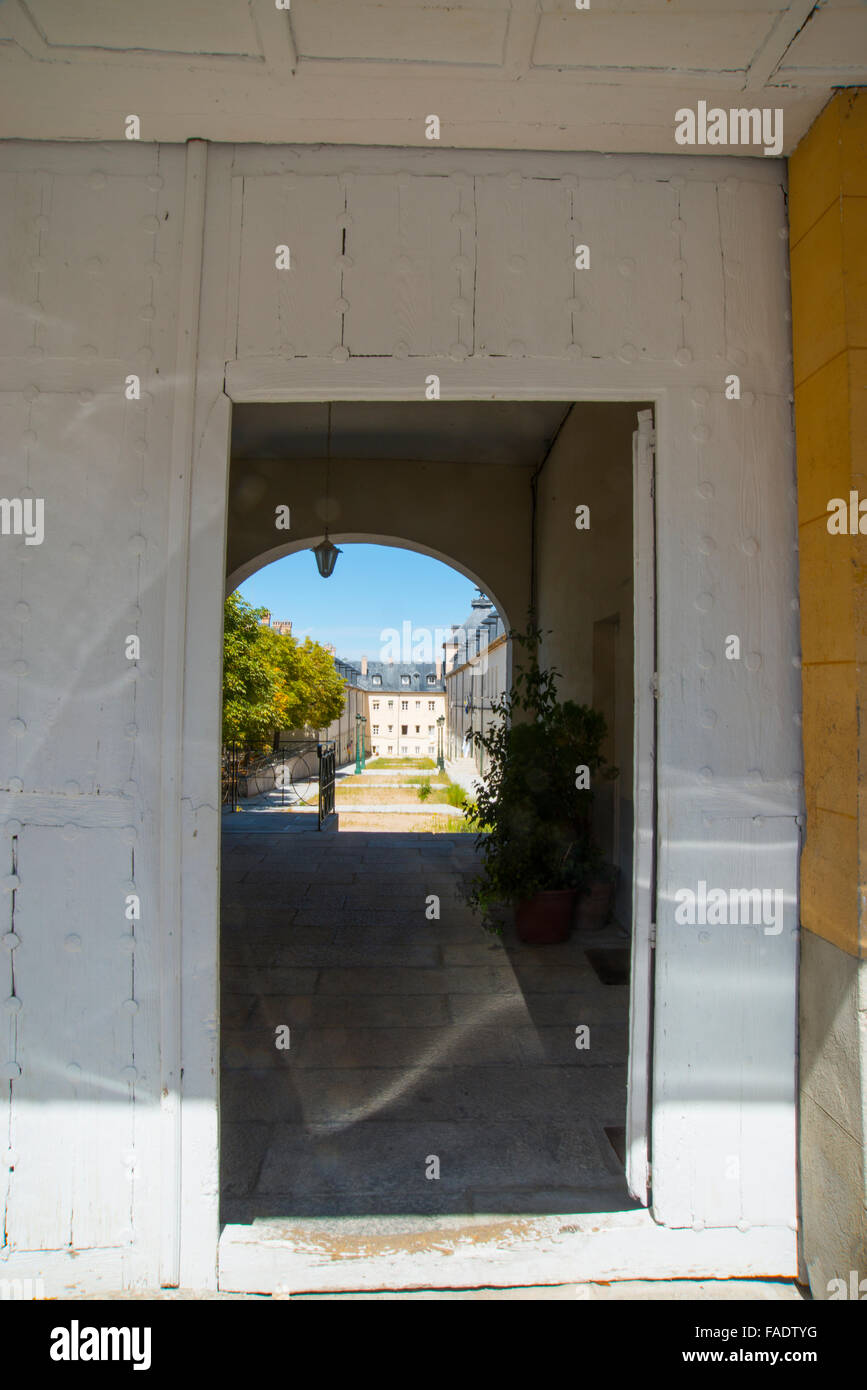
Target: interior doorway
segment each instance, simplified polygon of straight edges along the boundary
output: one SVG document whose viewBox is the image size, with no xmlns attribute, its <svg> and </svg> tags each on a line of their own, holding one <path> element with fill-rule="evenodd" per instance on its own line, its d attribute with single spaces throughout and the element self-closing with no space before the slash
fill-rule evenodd
<svg viewBox="0 0 867 1390">
<path fill-rule="evenodd" d="M 600 932 L 547 955 L 522 950 L 512 936 L 491 942 L 460 908 L 460 884 L 476 867 L 469 836 L 443 836 L 409 860 L 400 836 L 321 837 L 315 845 L 223 842 L 224 1067 L 221 1112 L 224 1183 L 220 1282 L 226 1288 L 273 1281 L 275 1268 L 297 1271 L 300 1244 L 332 1241 L 337 1227 L 354 1221 L 362 1245 L 383 1218 L 463 1230 L 512 1217 L 527 1221 L 634 1209 L 648 1198 L 625 1175 L 628 1153 L 643 1143 L 639 1075 L 649 1074 L 649 1031 L 643 1039 L 635 1001 L 649 1009 L 649 954 L 633 949 L 651 900 L 638 894 L 637 826 L 649 791 L 640 781 L 653 762 L 637 707 L 646 698 L 634 673 L 640 645 L 634 625 L 636 557 L 654 543 L 646 531 L 653 477 L 635 461 L 636 405 L 558 402 L 515 431 L 526 404 L 467 402 L 431 441 L 430 410 L 393 405 L 331 413 L 317 446 L 314 414 L 247 406 L 236 423 L 230 489 L 227 587 L 289 549 L 313 546 L 326 522 L 335 543 L 374 538 L 374 515 L 391 539 L 446 557 L 521 613 L 534 591 L 540 622 L 554 624 L 542 654 L 563 672 L 563 696 L 601 707 L 621 774 L 596 801 L 596 824 L 619 885 L 614 919 Z M 303 536 L 274 545 L 270 517 L 281 504 L 291 506 Z M 423 903 L 436 883 L 448 920 L 425 935 Z M 599 1043 L 583 1071 L 574 1035 L 586 1014 Z M 272 1041 L 275 1029 L 295 1024 L 295 1056 L 278 1057 Z M 540 1155 L 538 1104 L 555 1116 L 549 1152 Z M 582 536 L 575 520 L 578 504 L 590 507 L 590 526 Z M 644 575 L 640 623 L 654 620 Z M 282 1252 L 268 1274 L 260 1242 Z M 269 436 L 262 453 L 249 443 L 259 427 Z M 438 1159 L 439 1177 L 424 1174 L 427 1159 Z M 366 971 L 375 990 L 357 988 Z"/>
</svg>

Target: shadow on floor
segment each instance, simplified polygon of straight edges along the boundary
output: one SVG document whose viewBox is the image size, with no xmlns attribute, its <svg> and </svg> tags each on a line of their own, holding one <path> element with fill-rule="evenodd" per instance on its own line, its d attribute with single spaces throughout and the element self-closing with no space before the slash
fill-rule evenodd
<svg viewBox="0 0 867 1390">
<path fill-rule="evenodd" d="M 557 946 L 527 948 L 508 927 L 501 940 L 486 933 L 460 898 L 460 887 L 478 868 L 473 837 L 466 835 L 382 833 L 301 836 L 234 829 L 223 842 L 221 1166 L 221 1220 L 233 1224 L 268 1218 L 617 1211 L 635 1209 L 610 1137 L 622 1129 L 625 1115 L 628 987 L 603 984 L 583 949 L 623 950 L 627 935 L 616 925 Z M 576 1028 L 589 1028 L 589 1048 L 576 1048 Z M 434 894 L 439 900 L 439 919 L 427 917 Z"/>
</svg>

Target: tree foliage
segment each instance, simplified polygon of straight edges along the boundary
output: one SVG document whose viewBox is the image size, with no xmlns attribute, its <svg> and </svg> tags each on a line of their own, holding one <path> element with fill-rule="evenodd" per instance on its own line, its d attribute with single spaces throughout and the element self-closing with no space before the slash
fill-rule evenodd
<svg viewBox="0 0 867 1390">
<path fill-rule="evenodd" d="M 269 747 L 273 731 L 281 729 L 325 728 L 342 713 L 345 706 L 345 683 L 336 670 L 332 656 L 325 648 L 307 637 L 303 643 L 260 624 L 267 610 L 251 606 L 236 591 L 225 601 L 223 680 L 223 740 L 255 747 Z"/>
</svg>

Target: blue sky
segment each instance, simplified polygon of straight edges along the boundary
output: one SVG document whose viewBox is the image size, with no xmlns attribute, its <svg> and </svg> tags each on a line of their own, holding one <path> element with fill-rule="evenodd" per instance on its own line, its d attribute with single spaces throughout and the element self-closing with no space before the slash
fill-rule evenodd
<svg viewBox="0 0 867 1390">
<path fill-rule="evenodd" d="M 240 586 L 242 596 L 257 607 L 268 607 L 274 620 L 287 619 L 293 622 L 293 636 L 335 644 L 338 656 L 354 661 L 366 654 L 370 660 L 382 659 L 383 629 L 403 631 L 402 623 L 411 622 L 413 629 L 429 629 L 435 637 L 437 627 L 447 629 L 467 618 L 476 589 L 470 580 L 432 557 L 393 547 L 344 543 L 332 576 L 325 581 L 319 575 L 313 555 L 307 550 L 288 556 L 260 570 Z M 434 660 L 441 655 L 441 650 L 434 650 Z"/>
</svg>

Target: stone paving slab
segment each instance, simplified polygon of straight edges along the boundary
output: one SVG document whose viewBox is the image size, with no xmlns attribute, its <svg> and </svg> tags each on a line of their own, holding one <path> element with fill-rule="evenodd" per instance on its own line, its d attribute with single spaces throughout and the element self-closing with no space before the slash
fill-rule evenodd
<svg viewBox="0 0 867 1390">
<path fill-rule="evenodd" d="M 559 947 L 531 948 L 517 942 L 509 925 L 501 939 L 485 932 L 461 896 L 461 886 L 479 869 L 473 836 L 363 832 L 344 838 L 233 835 L 224 858 L 222 1149 L 223 1219 L 230 1222 L 272 1216 L 468 1213 L 486 1208 L 543 1211 L 550 1202 L 572 1201 L 576 1210 L 627 1210 L 632 1204 L 603 1126 L 621 1127 L 625 1116 L 627 991 L 603 986 L 587 961 L 579 934 Z M 418 1170 L 418 1153 L 448 1159 L 448 1179 L 429 1183 Z M 275 1048 L 275 1029 L 284 1023 L 292 1031 L 289 1051 Z M 623 944 L 622 931 L 591 934 L 594 945 Z M 591 1049 L 575 1049 L 577 1023 L 591 1027 Z M 425 917 L 426 898 L 433 892 L 440 898 L 440 919 Z"/>
<path fill-rule="evenodd" d="M 377 1067 L 296 1069 L 267 1067 L 225 1072 L 223 1080 L 224 1114 L 242 1114 L 253 1124 L 302 1123 L 310 1127 L 336 1127 L 363 1118 L 443 1120 L 515 1120 L 527 1124 L 542 1120 L 568 1125 L 578 1115 L 600 1128 L 621 1123 L 626 1101 L 626 1064 L 622 1063 L 588 1075 L 574 1067 L 521 1065 L 441 1068 Z"/>
<path fill-rule="evenodd" d="M 391 1121 L 365 1120 L 348 1128 L 309 1135 L 302 1125 L 274 1125 L 257 1182 L 257 1190 L 263 1194 L 282 1193 L 293 1197 L 336 1194 L 365 1201 L 372 1194 L 394 1193 L 406 1201 L 418 1200 L 423 1209 L 429 1194 L 461 1194 L 483 1187 L 535 1188 L 557 1185 L 565 1170 L 598 1172 L 601 1156 L 591 1128 L 577 1123 L 566 1130 L 559 1125 L 539 1121 L 530 1131 L 499 1120 L 480 1125 L 465 1121 Z M 434 1182 L 425 1176 L 429 1155 L 439 1158 L 440 1177 Z M 258 1155 L 260 1135 L 250 1150 Z"/>
</svg>

